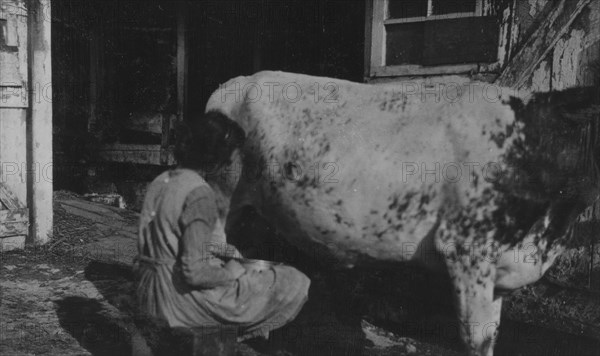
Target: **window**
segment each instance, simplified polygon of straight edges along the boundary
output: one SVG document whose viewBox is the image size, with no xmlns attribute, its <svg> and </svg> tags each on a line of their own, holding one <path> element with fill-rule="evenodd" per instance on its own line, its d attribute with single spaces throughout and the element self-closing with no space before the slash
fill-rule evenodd
<svg viewBox="0 0 600 356">
<path fill-rule="evenodd" d="M 495 16 L 489 16 L 483 8 L 486 0 L 371 0 L 371 8 L 367 15 L 372 15 L 370 31 L 370 76 L 386 76 L 450 74 L 478 71 L 483 63 L 491 64 L 498 61 L 499 24 Z"/>
</svg>

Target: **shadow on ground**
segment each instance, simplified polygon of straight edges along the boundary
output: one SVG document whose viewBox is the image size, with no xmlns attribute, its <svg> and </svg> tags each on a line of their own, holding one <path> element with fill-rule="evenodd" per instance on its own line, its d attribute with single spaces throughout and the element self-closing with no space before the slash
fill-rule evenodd
<svg viewBox="0 0 600 356">
<path fill-rule="evenodd" d="M 74 296 L 65 298 L 57 302 L 57 313 L 61 326 L 67 331 L 87 350 L 93 355 L 131 355 L 131 331 L 132 327 L 131 312 L 133 305 L 133 278 L 130 268 L 103 263 L 92 262 L 84 269 L 85 277 L 93 283 L 105 300 L 101 300 Z"/>
<path fill-rule="evenodd" d="M 133 317 L 135 294 L 133 274 L 129 267 L 92 261 L 85 269 L 85 277 L 92 282 L 106 300 L 102 303 L 94 299 L 78 297 L 68 297 L 58 302 L 58 312 L 61 325 L 93 355 L 130 355 L 130 332 L 134 326 Z M 245 348 L 245 352 L 237 353 L 243 356 L 257 355 L 263 352 L 278 352 L 282 354 L 288 353 L 294 355 L 358 355 L 366 342 L 361 329 L 360 318 L 347 315 L 340 319 L 336 314 L 338 308 L 332 307 L 335 303 L 322 283 L 313 283 L 308 302 L 294 321 L 284 327 L 273 332 L 268 343 L 248 343 L 253 349 Z"/>
<path fill-rule="evenodd" d="M 537 355 L 552 356 L 577 355 L 596 356 L 600 355 L 600 341 L 585 337 L 560 332 L 543 327 L 506 320 L 502 320 L 499 340 L 495 350 L 494 355 L 501 356 L 533 356 Z"/>
<path fill-rule="evenodd" d="M 367 270 L 335 270 L 315 256 L 308 256 L 288 244 L 250 210 L 241 225 L 227 234 L 246 257 L 266 259 L 288 263 L 303 271 L 312 281 L 308 302 L 294 321 L 286 326 L 273 332 L 268 343 L 246 343 L 252 347 L 237 353 L 242 356 L 255 356 L 267 351 L 273 354 L 298 356 L 311 355 L 456 355 L 461 353 L 462 347 L 459 341 L 457 323 L 451 303 L 451 289 L 447 280 L 410 265 L 393 265 Z M 78 297 L 69 297 L 57 302 L 60 324 L 93 355 L 129 355 L 135 302 L 134 278 L 130 267 L 93 261 L 85 269 L 85 277 L 93 283 L 105 300 Z M 503 324 L 495 355 L 598 355 L 600 343 L 592 339 L 575 336 L 531 325 L 517 323 L 506 320 Z M 377 344 L 378 337 L 367 338 L 362 320 L 369 321 L 386 340 L 400 340 L 395 344 Z"/>
<path fill-rule="evenodd" d="M 76 339 L 82 347 L 89 351 L 93 355 L 97 356 L 104 355 L 129 355 L 131 349 L 129 332 L 125 326 L 118 322 L 113 316 L 106 312 L 106 306 L 97 300 L 83 297 L 68 297 L 57 302 L 57 312 L 59 319 L 60 325 Z"/>
<path fill-rule="evenodd" d="M 403 277 L 392 271 L 337 271 L 311 274 L 312 282 L 309 301 L 294 322 L 272 333 L 270 341 L 266 344 L 247 343 L 252 347 L 237 355 L 254 356 L 278 350 L 279 355 L 399 355 L 408 354 L 406 346 L 378 348 L 366 339 L 360 320 L 364 318 L 381 329 L 393 333 L 393 337 L 414 340 L 411 355 L 458 355 L 462 350 L 458 337 L 457 325 L 451 306 L 441 300 L 446 298 L 437 281 L 417 272 L 405 272 Z M 68 297 L 57 302 L 60 324 L 86 349 L 93 355 L 130 355 L 130 350 L 134 291 L 132 274 L 130 268 L 103 263 L 93 262 L 86 267 L 85 276 L 95 285 L 106 301 L 81 297 Z M 503 320 L 500 337 L 495 355 L 598 355 L 600 343 L 592 339 L 562 333 L 540 327 Z M 431 293 L 436 287 L 439 293 Z M 400 291 L 410 287 L 410 291 Z"/>
</svg>

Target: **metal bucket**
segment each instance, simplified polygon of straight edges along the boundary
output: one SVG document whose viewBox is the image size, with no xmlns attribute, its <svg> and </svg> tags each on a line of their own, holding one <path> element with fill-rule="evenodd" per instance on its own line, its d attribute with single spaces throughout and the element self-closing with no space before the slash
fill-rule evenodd
<svg viewBox="0 0 600 356">
<path fill-rule="evenodd" d="M 270 268 L 274 266 L 281 265 L 281 263 L 277 262 L 270 261 L 257 259 L 236 259 L 242 266 L 248 270 L 251 270 L 259 272 L 270 269 Z"/>
</svg>

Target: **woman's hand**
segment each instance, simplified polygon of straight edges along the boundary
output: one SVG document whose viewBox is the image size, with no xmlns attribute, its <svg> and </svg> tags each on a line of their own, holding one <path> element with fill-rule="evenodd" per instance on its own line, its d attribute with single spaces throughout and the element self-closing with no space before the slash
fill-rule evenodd
<svg viewBox="0 0 600 356">
<path fill-rule="evenodd" d="M 243 275 L 246 271 L 246 269 L 237 261 L 232 259 L 225 264 L 224 268 L 230 272 L 236 280 Z"/>
<path fill-rule="evenodd" d="M 227 244 L 221 244 L 223 245 L 219 246 L 212 251 L 212 253 L 216 256 L 224 259 L 237 258 L 239 259 L 244 257 L 240 253 L 235 246 Z"/>
</svg>

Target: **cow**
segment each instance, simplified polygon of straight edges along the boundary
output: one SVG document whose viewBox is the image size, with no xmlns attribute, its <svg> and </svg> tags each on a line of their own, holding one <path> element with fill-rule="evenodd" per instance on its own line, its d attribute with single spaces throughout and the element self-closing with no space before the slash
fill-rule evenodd
<svg viewBox="0 0 600 356">
<path fill-rule="evenodd" d="M 447 276 L 453 287 L 454 303 L 460 323 L 460 335 L 470 355 L 492 355 L 500 319 L 502 295 L 539 280 L 569 243 L 573 224 L 577 217 L 598 196 L 596 151 L 586 152 L 580 142 L 583 126 L 595 124 L 587 118 L 597 111 L 598 88 L 582 88 L 550 93 L 536 93 L 530 97 L 485 83 L 465 83 L 443 93 L 414 90 L 415 86 L 375 85 L 291 73 L 267 71 L 231 79 L 212 94 L 204 110 L 218 112 L 237 122 L 246 133 L 241 177 L 231 198 L 230 218 L 244 206 L 252 205 L 292 243 L 312 251 L 320 247 L 349 267 L 380 261 L 410 261 Z M 592 135 L 587 138 L 595 143 L 598 136 Z"/>
</svg>

